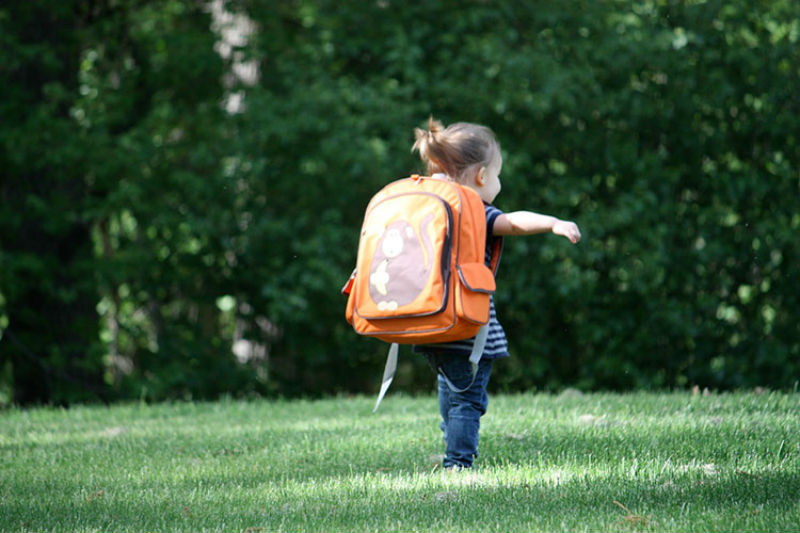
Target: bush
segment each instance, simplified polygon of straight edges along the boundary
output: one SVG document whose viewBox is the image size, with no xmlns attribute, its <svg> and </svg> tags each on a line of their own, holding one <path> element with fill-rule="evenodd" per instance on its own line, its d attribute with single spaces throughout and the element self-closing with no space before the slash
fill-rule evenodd
<svg viewBox="0 0 800 533">
<path fill-rule="evenodd" d="M 3 108 L 17 118 L 0 124 L 1 161 L 9 176 L 0 185 L 3 203 L 26 208 L 0 213 L 3 270 L 0 276 L 0 326 L 6 329 L 1 374 L 18 401 L 72 401 L 98 389 L 103 397 L 214 397 L 221 394 L 316 394 L 375 390 L 386 346 L 354 335 L 345 322 L 339 289 L 352 269 L 361 217 L 370 195 L 385 182 L 421 169 L 409 150 L 413 131 L 432 114 L 446 123 L 470 120 L 491 126 L 502 144 L 505 161 L 500 209 L 533 209 L 578 221 L 585 240 L 576 248 L 553 236 L 509 239 L 499 277 L 498 312 L 510 338 L 513 356 L 495 376 L 494 386 L 510 390 L 572 386 L 590 389 L 792 386 L 800 374 L 800 303 L 792 282 L 798 275 L 797 227 L 798 154 L 800 4 L 786 0 L 766 3 L 633 1 L 588 3 L 452 2 L 419 3 L 226 1 L 229 18 L 188 0 L 84 4 L 51 2 L 0 8 L 5 43 Z M 404 386 L 427 388 L 431 374 L 421 361 L 407 357 Z M 252 31 L 225 44 L 219 28 L 226 21 L 249 21 Z M 47 54 L 39 54 L 37 29 L 53 26 Z M 35 388 L 43 368 L 52 386 Z M 231 95 L 241 97 L 242 109 L 231 106 Z"/>
</svg>

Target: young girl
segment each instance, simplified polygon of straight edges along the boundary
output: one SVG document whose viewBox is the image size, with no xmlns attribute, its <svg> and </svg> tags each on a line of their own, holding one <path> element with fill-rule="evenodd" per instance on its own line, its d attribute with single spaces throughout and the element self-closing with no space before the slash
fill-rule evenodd
<svg viewBox="0 0 800 533">
<path fill-rule="evenodd" d="M 415 129 L 416 140 L 411 151 L 418 151 L 430 176 L 455 181 L 476 191 L 484 202 L 487 226 L 486 263 L 490 261 L 495 239 L 508 235 L 527 235 L 549 232 L 566 237 L 574 244 L 582 238 L 576 223 L 528 211 L 504 213 L 491 204 L 501 189 L 499 177 L 502 165 L 500 147 L 491 130 L 483 126 L 469 123 L 456 123 L 445 128 L 431 116 L 427 130 Z M 414 350 L 424 354 L 438 375 L 438 390 L 442 429 L 446 446 L 443 468 L 470 468 L 478 452 L 478 440 L 480 417 L 486 412 L 488 405 L 487 387 L 494 358 L 509 356 L 506 335 L 498 320 L 492 298 L 490 306 L 489 333 L 474 381 L 472 367 L 468 359 L 473 345 L 473 339 L 452 343 L 415 346 Z M 450 386 L 444 376 L 448 377 L 454 388 Z"/>
</svg>

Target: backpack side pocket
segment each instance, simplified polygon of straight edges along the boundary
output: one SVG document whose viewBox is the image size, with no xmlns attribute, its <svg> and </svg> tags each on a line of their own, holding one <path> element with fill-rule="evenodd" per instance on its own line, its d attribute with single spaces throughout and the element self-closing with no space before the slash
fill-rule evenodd
<svg viewBox="0 0 800 533">
<path fill-rule="evenodd" d="M 490 269 L 483 263 L 464 263 L 457 266 L 459 281 L 459 289 L 457 293 L 457 313 L 469 321 L 479 324 L 486 324 L 489 320 L 489 297 L 497 290 L 494 276 Z"/>
</svg>

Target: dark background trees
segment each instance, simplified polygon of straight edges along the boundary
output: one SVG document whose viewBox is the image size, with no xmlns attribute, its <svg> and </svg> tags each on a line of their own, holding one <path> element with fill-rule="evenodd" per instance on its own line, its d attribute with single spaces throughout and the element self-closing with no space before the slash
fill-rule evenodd
<svg viewBox="0 0 800 533">
<path fill-rule="evenodd" d="M 120 0 L 13 2 L 0 10 L 0 402 L 64 402 L 120 399 L 212 398 L 222 394 L 308 395 L 375 390 L 385 346 L 356 337 L 344 320 L 340 288 L 352 266 L 363 207 L 382 183 L 420 169 L 410 150 L 412 130 L 432 114 L 446 123 L 462 120 L 486 124 L 496 132 L 504 151 L 502 209 L 530 208 L 578 221 L 585 239 L 577 248 L 551 236 L 508 240 L 496 302 L 514 354 L 496 373 L 493 386 L 508 390 L 570 386 L 595 389 L 683 387 L 793 387 L 800 377 L 800 303 L 797 296 L 799 159 L 800 5 L 787 1 L 428 2 L 424 3 L 242 0 L 224 2 Z M 428 389 L 430 375 L 422 362 L 408 355 L 397 378 L 407 390 Z"/>
</svg>

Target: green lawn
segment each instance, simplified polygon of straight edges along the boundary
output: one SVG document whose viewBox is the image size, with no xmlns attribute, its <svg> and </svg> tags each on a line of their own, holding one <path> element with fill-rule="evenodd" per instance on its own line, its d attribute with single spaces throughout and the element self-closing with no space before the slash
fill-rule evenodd
<svg viewBox="0 0 800 533">
<path fill-rule="evenodd" d="M 0 411 L 0 530 L 9 531 L 523 531 L 800 531 L 800 394 L 733 394 L 702 396 L 688 393 L 607 395 L 537 394 L 493 397 L 482 427 L 481 454 L 474 471 L 453 474 L 432 467 L 442 449 L 434 397 L 408 398 L 395 392 L 385 400 L 378 415 L 371 415 L 373 398 L 344 398 L 309 401 L 191 403 Z"/>
</svg>

